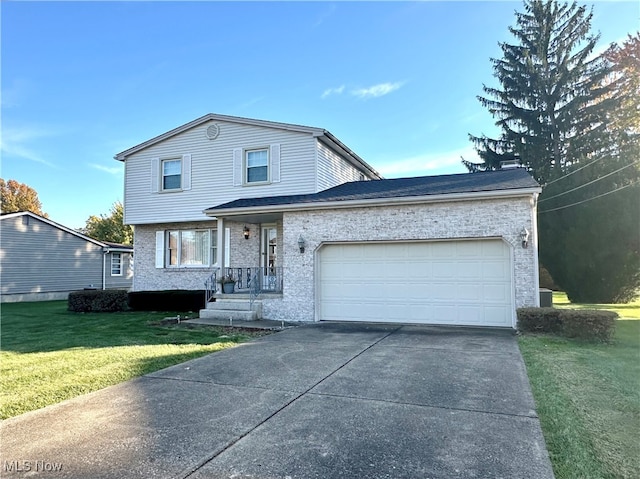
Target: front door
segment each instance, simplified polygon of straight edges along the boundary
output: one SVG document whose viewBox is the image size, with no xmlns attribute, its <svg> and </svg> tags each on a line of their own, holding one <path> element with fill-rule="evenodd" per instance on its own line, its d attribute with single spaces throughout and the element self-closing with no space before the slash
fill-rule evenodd
<svg viewBox="0 0 640 479">
<path fill-rule="evenodd" d="M 275 225 L 263 225 L 261 229 L 261 256 L 262 282 L 262 290 L 277 290 L 277 273 L 279 265 L 277 259 L 277 230 Z"/>
</svg>

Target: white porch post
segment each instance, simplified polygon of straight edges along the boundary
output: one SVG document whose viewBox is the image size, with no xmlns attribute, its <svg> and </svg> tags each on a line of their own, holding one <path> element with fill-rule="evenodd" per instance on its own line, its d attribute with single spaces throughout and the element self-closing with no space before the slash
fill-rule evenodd
<svg viewBox="0 0 640 479">
<path fill-rule="evenodd" d="M 226 255 L 225 246 L 226 248 L 225 235 L 225 226 L 223 218 L 217 218 L 217 254 L 216 263 L 221 269 L 229 265 L 225 265 L 224 262 Z"/>
</svg>

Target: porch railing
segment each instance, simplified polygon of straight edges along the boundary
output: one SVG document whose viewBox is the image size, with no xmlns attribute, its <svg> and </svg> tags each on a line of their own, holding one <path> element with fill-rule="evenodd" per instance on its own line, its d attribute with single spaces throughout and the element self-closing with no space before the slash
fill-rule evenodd
<svg viewBox="0 0 640 479">
<path fill-rule="evenodd" d="M 282 293 L 283 283 L 283 267 L 226 267 L 224 268 L 215 268 L 205 282 L 206 300 L 207 302 L 211 300 L 214 294 L 221 291 L 221 286 L 217 281 L 223 276 L 230 276 L 236 281 L 235 286 L 235 292 L 247 294 L 251 294 L 253 300 L 259 293 Z"/>
</svg>

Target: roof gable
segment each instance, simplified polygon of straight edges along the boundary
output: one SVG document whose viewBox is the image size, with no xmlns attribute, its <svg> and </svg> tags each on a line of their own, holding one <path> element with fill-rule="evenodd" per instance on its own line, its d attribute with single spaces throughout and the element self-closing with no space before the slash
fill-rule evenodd
<svg viewBox="0 0 640 479">
<path fill-rule="evenodd" d="M 221 121 L 296 132 L 307 134 L 317 138 L 332 147 L 352 158 L 353 162 L 369 171 L 376 177 L 380 177 L 379 173 L 336 137 L 328 131 L 322 128 L 247 118 L 209 113 L 203 116 L 130 148 L 115 155 L 113 158 L 119 161 L 125 161 L 130 156 L 138 152 L 175 136 L 188 130 L 210 121 Z"/>
</svg>

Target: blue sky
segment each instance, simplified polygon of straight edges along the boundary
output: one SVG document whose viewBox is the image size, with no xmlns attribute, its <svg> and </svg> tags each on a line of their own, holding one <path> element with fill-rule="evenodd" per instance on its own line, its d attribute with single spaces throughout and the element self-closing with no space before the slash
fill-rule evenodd
<svg viewBox="0 0 640 479">
<path fill-rule="evenodd" d="M 500 57 L 499 41 L 513 41 L 507 28 L 514 24 L 514 10 L 522 10 L 521 2 L 506 1 L 484 2 L 421 2 L 191 2 L 1 2 L 1 177 L 18 180 L 35 188 L 49 218 L 73 228 L 82 227 L 89 216 L 108 212 L 112 203 L 123 198 L 123 165 L 113 159 L 114 154 L 210 112 L 327 128 L 387 178 L 465 172 L 459 158 L 476 159 L 466 134 L 496 134 L 492 118 L 476 99 L 484 84 L 495 85 L 489 57 Z M 601 48 L 639 29 L 640 2 L 595 1 L 593 30 L 601 32 Z"/>
</svg>

